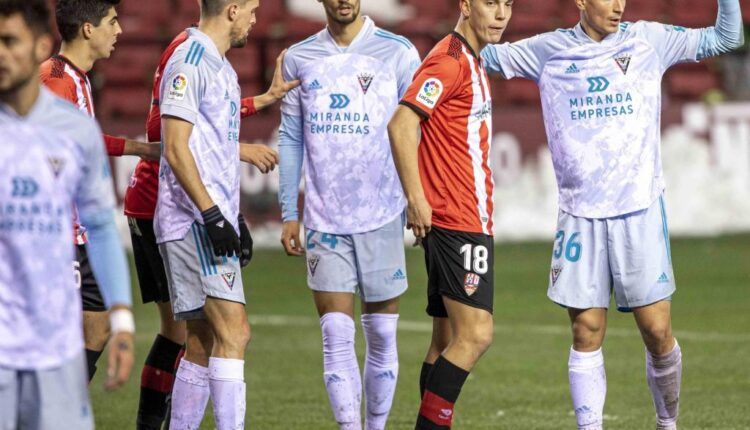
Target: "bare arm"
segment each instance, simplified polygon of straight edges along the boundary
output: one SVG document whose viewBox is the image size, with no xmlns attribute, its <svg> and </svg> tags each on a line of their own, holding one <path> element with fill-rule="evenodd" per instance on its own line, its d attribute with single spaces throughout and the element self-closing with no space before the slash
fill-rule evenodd
<svg viewBox="0 0 750 430">
<path fill-rule="evenodd" d="M 388 129 L 394 161 L 408 202 L 407 213 L 407 227 L 412 229 L 418 240 L 424 237 L 430 230 L 431 226 L 432 210 L 425 196 L 419 173 L 418 160 L 419 133 L 420 117 L 410 108 L 400 105 L 389 124 Z"/>
<path fill-rule="evenodd" d="M 142 142 L 129 139 L 126 139 L 124 144 L 123 155 L 128 155 L 137 156 L 150 161 L 158 161 L 161 154 L 160 142 Z"/>
<path fill-rule="evenodd" d="M 164 155 L 176 178 L 198 209 L 203 212 L 215 205 L 202 182 L 195 160 L 189 146 L 189 138 L 193 129 L 193 124 L 175 117 L 163 116 L 162 121 L 162 127 L 164 139 Z"/>
<path fill-rule="evenodd" d="M 277 58 L 276 62 L 276 66 L 270 87 L 266 93 L 253 97 L 252 97 L 254 109 L 254 113 L 260 111 L 282 99 L 289 91 L 299 86 L 300 82 L 299 80 L 285 81 L 282 74 L 282 68 L 284 56 L 286 52 L 286 48 Z"/>
</svg>

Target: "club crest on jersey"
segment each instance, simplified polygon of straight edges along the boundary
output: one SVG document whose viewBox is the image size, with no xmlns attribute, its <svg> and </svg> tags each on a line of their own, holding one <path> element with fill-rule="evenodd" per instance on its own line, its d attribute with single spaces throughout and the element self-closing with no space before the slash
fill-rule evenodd
<svg viewBox="0 0 750 430">
<path fill-rule="evenodd" d="M 627 54 L 622 54 L 624 55 L 619 55 L 614 57 L 615 62 L 623 73 L 623 74 L 627 74 L 628 69 L 631 61 L 632 56 Z"/>
<path fill-rule="evenodd" d="M 230 290 L 234 289 L 233 288 L 234 282 L 235 282 L 236 274 L 235 272 L 227 272 L 229 273 L 224 273 L 220 275 Z"/>
<path fill-rule="evenodd" d="M 65 164 L 64 159 L 52 156 L 49 156 L 47 159 L 49 165 L 55 177 L 58 178 L 63 169 Z"/>
<path fill-rule="evenodd" d="M 367 92 L 374 78 L 374 75 L 366 73 L 365 73 L 358 75 L 358 80 L 362 90 L 364 94 L 367 94 Z"/>
<path fill-rule="evenodd" d="M 431 78 L 426 80 L 416 98 L 417 101 L 431 109 L 435 107 L 444 89 L 443 83 L 438 78 Z"/>
<path fill-rule="evenodd" d="M 179 101 L 184 99 L 187 89 L 189 83 L 188 78 L 184 73 L 178 73 L 172 80 L 170 85 L 169 90 L 167 97 L 170 99 Z"/>
<path fill-rule="evenodd" d="M 315 255 L 307 259 L 308 266 L 311 276 L 314 276 L 318 266 L 320 260 L 319 256 Z"/>
<path fill-rule="evenodd" d="M 464 282 L 464 289 L 468 296 L 472 296 L 478 288 L 481 279 L 479 275 L 475 273 L 471 272 L 466 274 Z"/>
<path fill-rule="evenodd" d="M 555 285 L 563 269 L 563 267 L 561 266 L 555 265 L 551 267 L 550 273 L 553 286 Z"/>
</svg>

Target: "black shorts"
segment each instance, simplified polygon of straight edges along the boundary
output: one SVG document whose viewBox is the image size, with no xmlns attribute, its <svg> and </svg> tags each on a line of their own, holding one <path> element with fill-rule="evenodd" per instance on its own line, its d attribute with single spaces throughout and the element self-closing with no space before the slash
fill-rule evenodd
<svg viewBox="0 0 750 430">
<path fill-rule="evenodd" d="M 107 310 L 97 282 L 94 276 L 88 257 L 86 249 L 84 245 L 76 245 L 76 260 L 74 264 L 79 282 L 83 310 L 93 312 L 103 312 Z"/>
<path fill-rule="evenodd" d="M 423 242 L 428 279 L 428 304 L 426 310 L 427 314 L 433 317 L 444 318 L 448 317 L 442 298 L 446 297 L 473 307 L 493 312 L 494 284 L 494 242 L 492 236 L 444 229 L 433 226 Z"/>
<path fill-rule="evenodd" d="M 131 239 L 137 275 L 143 303 L 155 302 L 161 303 L 170 302 L 169 291 L 163 261 L 157 245 L 153 227 L 153 219 L 138 219 L 129 217 L 128 222 L 131 234 Z"/>
</svg>

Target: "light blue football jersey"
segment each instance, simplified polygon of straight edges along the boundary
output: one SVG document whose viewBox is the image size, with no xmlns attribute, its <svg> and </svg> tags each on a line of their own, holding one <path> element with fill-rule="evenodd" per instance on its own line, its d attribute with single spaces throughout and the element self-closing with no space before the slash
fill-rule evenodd
<svg viewBox="0 0 750 430">
<path fill-rule="evenodd" d="M 419 55 L 413 45 L 406 39 L 378 28 L 371 19 L 364 17 L 364 26 L 348 47 L 339 47 L 326 29 L 291 47 L 286 54 L 283 69 L 285 80 L 300 79 L 302 85 L 285 96 L 282 105 L 282 115 L 302 118 L 305 174 L 304 224 L 315 231 L 337 234 L 353 234 L 375 230 L 393 220 L 405 208 L 405 200 L 392 157 L 387 132 L 387 126 L 400 98 L 407 89 L 420 62 Z"/>
</svg>

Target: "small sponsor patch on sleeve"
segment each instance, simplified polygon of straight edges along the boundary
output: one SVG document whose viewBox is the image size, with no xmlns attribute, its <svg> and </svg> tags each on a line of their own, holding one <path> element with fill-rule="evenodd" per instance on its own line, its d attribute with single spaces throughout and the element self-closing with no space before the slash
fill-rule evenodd
<svg viewBox="0 0 750 430">
<path fill-rule="evenodd" d="M 183 73 L 179 73 L 171 78 L 168 90 L 167 98 L 173 100 L 179 101 L 183 100 L 187 91 L 189 84 L 188 76 Z"/>
<path fill-rule="evenodd" d="M 440 80 L 436 78 L 430 78 L 425 81 L 416 98 L 417 102 L 431 109 L 435 107 L 443 92 L 444 86 Z"/>
</svg>

